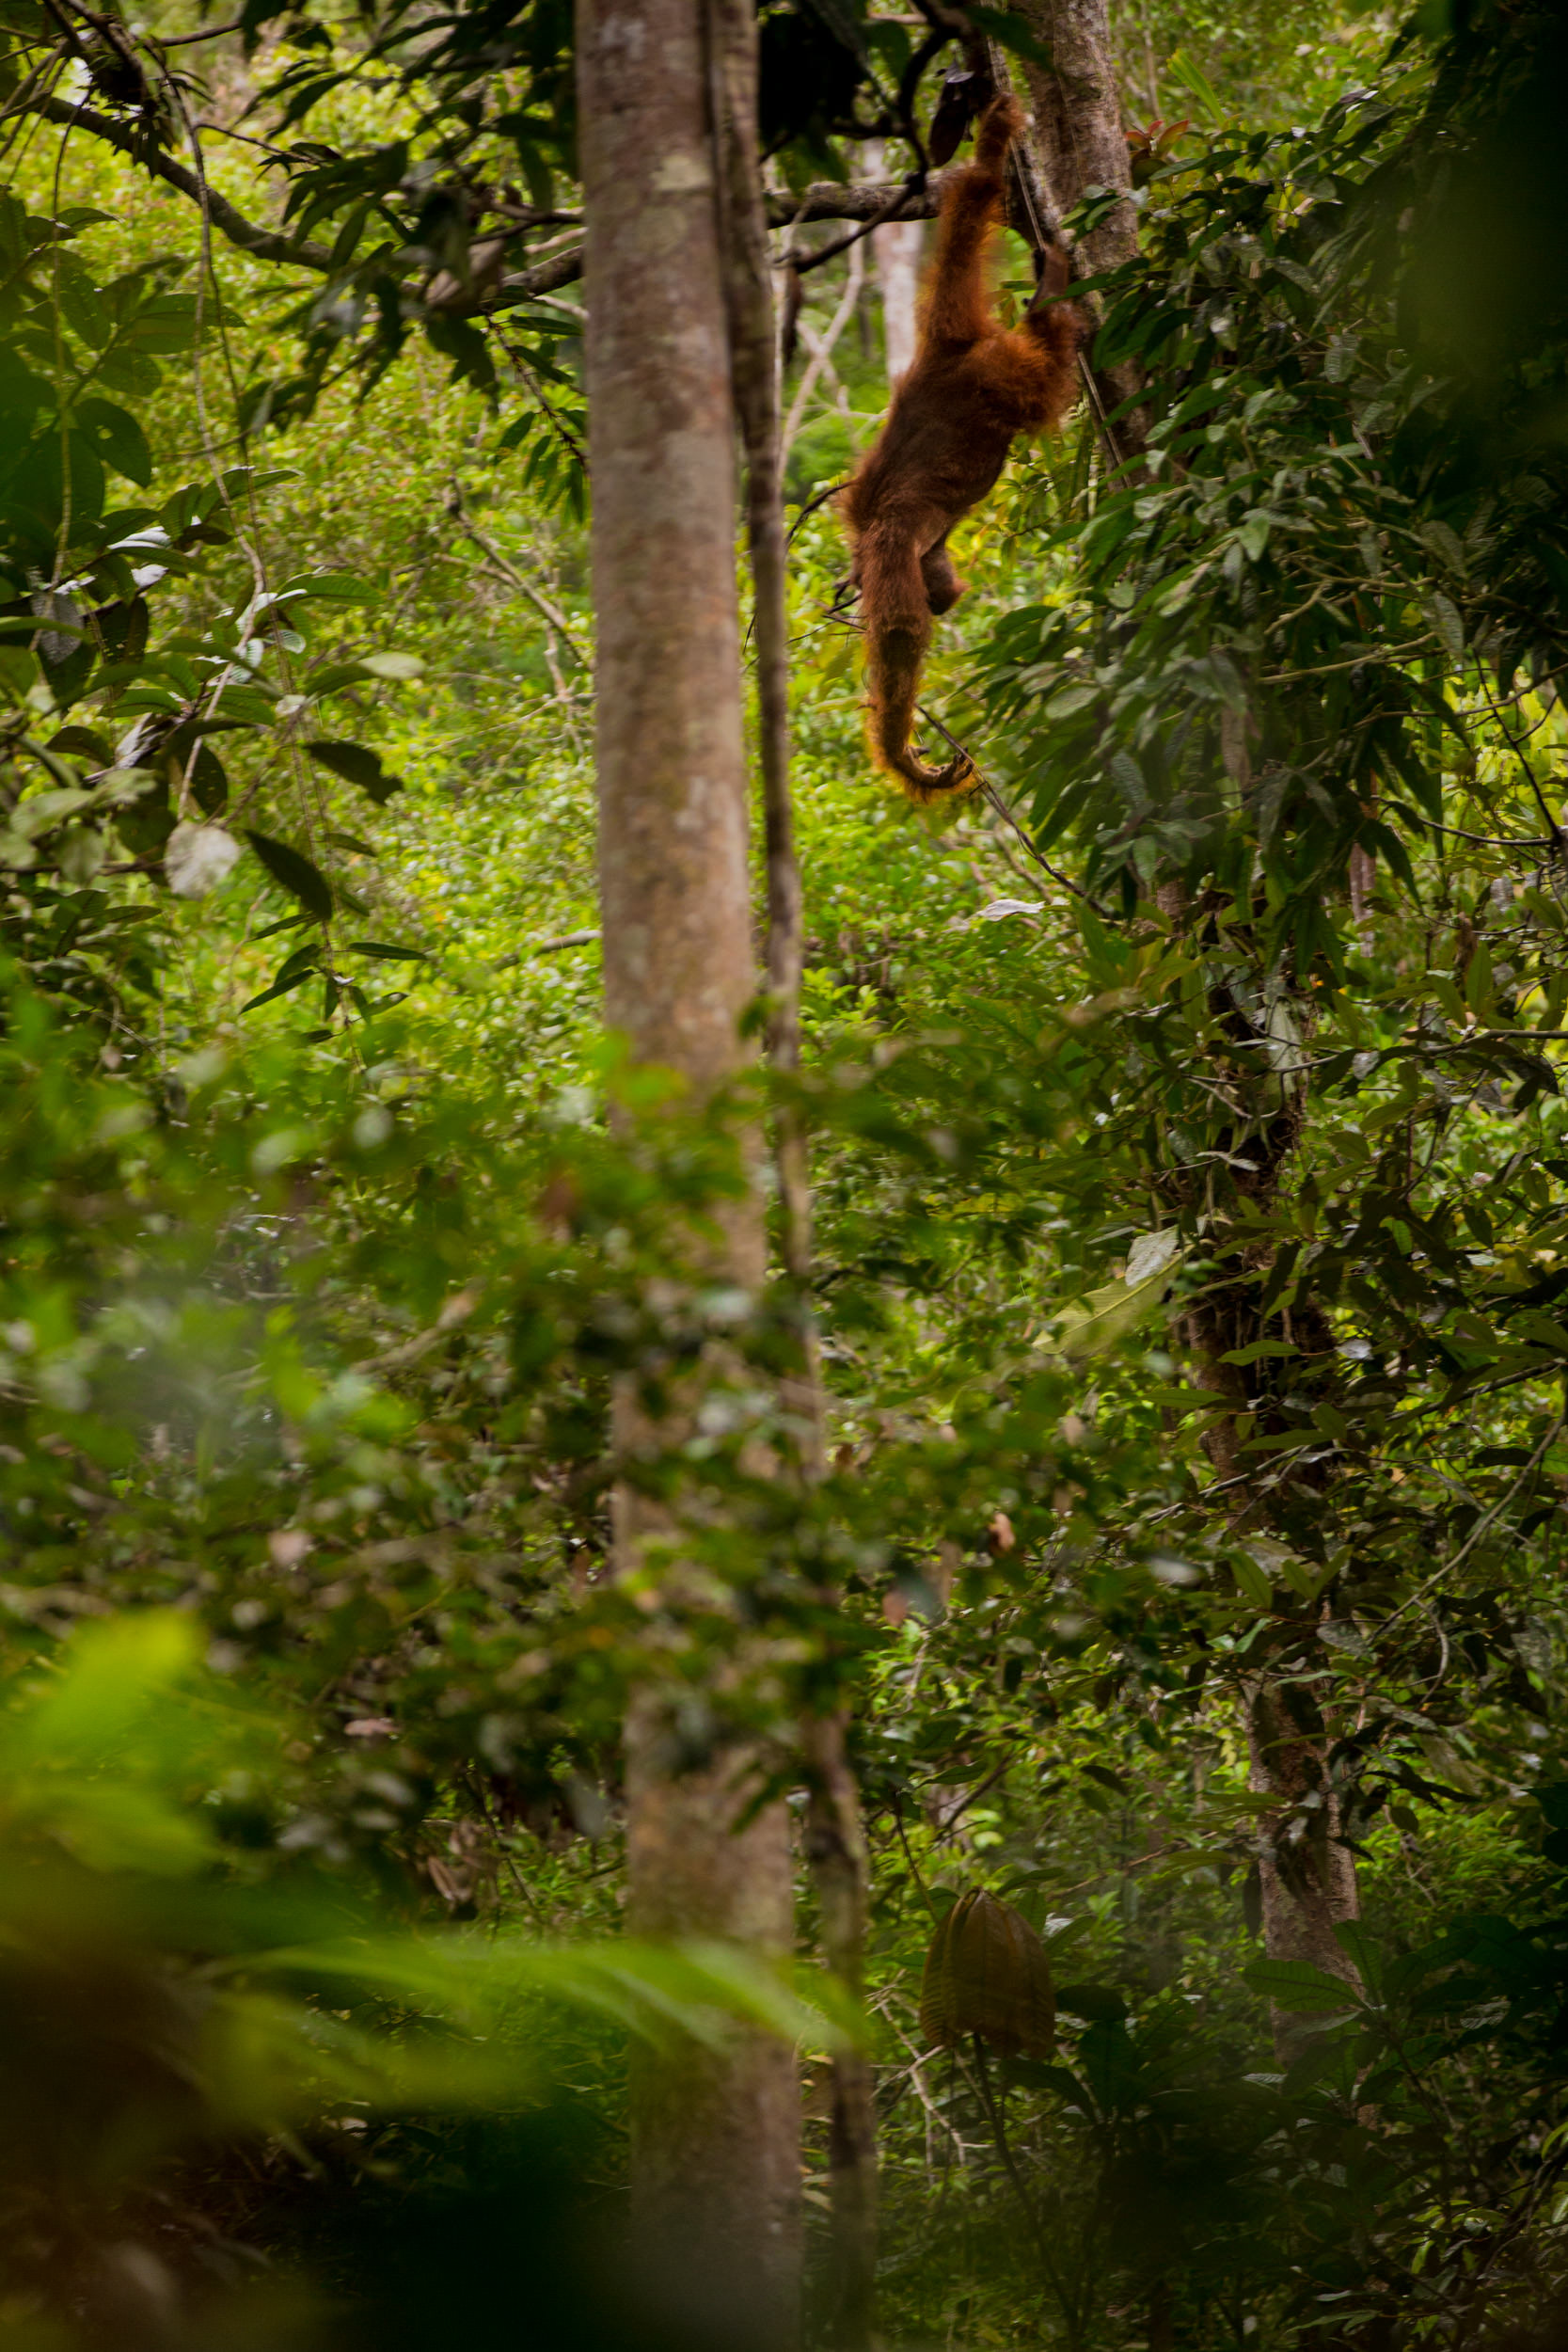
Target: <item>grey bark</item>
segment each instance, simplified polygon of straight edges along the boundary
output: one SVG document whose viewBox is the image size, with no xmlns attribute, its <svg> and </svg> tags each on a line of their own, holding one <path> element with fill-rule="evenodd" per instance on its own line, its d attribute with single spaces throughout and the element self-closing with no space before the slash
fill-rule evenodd
<svg viewBox="0 0 1568 2352">
<path fill-rule="evenodd" d="M 733 553 L 734 418 L 702 0 L 578 0 L 578 74 L 586 231 L 587 338 L 597 688 L 596 749 L 607 1013 L 641 1060 L 676 1069 L 699 1099 L 743 1066 L 739 1019 L 753 995 L 739 638 Z M 793 2052 L 768 2037 L 739 2032 L 721 2048 L 637 2055 L 632 2084 L 632 2211 L 644 2282 L 686 2341 L 787 2352 L 799 2328 L 799 2105 Z M 628 1926 L 637 1935 L 720 1937 L 768 1957 L 790 1948 L 792 1878 L 787 1820 L 781 1804 L 766 1805 L 743 1827 L 752 1759 L 743 1743 L 721 1744 L 700 1769 L 680 1771 L 670 1704 L 653 1670 L 627 1719 Z M 766 1267 L 761 1202 L 752 1197 L 731 1216 L 716 1254 L 727 1278 L 753 1288 Z M 617 1550 L 630 1564 L 653 1526 L 647 1506 L 626 1487 L 618 1499 Z M 616 1430 L 623 1448 L 657 1439 L 623 1397 Z"/>
<path fill-rule="evenodd" d="M 1020 0 L 1021 14 L 1052 59 L 1047 67 L 1029 59 L 1024 69 L 1033 110 L 1033 129 L 1048 196 L 1058 219 L 1071 213 L 1091 187 L 1122 191 L 1121 199 L 1099 227 L 1085 234 L 1075 247 L 1075 275 L 1094 276 L 1128 262 L 1138 249 L 1138 220 L 1109 29 L 1107 0 Z M 1141 373 L 1132 363 L 1093 370 L 1100 403 L 1106 416 L 1135 398 L 1142 388 Z M 1134 406 L 1111 427 L 1123 457 L 1136 460 L 1144 447 L 1148 421 Z"/>
</svg>

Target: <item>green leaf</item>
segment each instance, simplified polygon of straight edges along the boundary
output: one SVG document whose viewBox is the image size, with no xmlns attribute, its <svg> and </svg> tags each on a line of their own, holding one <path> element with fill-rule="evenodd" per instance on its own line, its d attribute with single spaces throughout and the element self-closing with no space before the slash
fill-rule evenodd
<svg viewBox="0 0 1568 2352">
<path fill-rule="evenodd" d="M 1271 1611 L 1273 1604 L 1273 1592 L 1268 1579 L 1252 1560 L 1241 1554 L 1228 1557 L 1227 1564 L 1240 1592 L 1257 1609 L 1262 1612 Z"/>
<path fill-rule="evenodd" d="M 384 805 L 403 786 L 402 779 L 386 771 L 378 753 L 353 741 L 330 739 L 310 739 L 304 746 L 311 757 L 330 771 L 365 791 L 379 805 Z"/>
<path fill-rule="evenodd" d="M 144 487 L 151 482 L 152 457 L 141 426 L 128 411 L 105 400 L 95 398 L 82 402 L 75 410 L 75 422 L 87 434 L 99 456 L 118 472 Z"/>
<path fill-rule="evenodd" d="M 1220 126 L 1227 120 L 1227 113 L 1212 82 L 1182 50 L 1178 49 L 1171 56 L 1166 69 L 1171 77 L 1196 101 L 1212 124 Z"/>
<path fill-rule="evenodd" d="M 362 668 L 371 675 L 387 681 L 401 682 L 415 680 L 424 675 L 426 665 L 420 657 L 397 651 L 370 653 L 362 658 Z"/>
<path fill-rule="evenodd" d="M 313 861 L 290 845 L 253 829 L 246 829 L 246 837 L 270 877 L 298 898 L 309 914 L 324 923 L 331 917 L 334 903 L 330 885 Z"/>
<path fill-rule="evenodd" d="M 1245 1971 L 1246 1981 L 1282 2009 L 1298 2013 L 1332 2014 L 1349 2012 L 1358 2005 L 1358 1994 L 1344 1980 L 1306 1962 L 1264 1960 L 1254 1962 Z"/>
<path fill-rule="evenodd" d="M 262 1006 L 292 992 L 312 977 L 314 963 L 312 960 L 312 963 L 292 973 L 286 977 L 280 974 L 266 989 L 245 1002 L 241 1008 L 242 1014 Z"/>
<path fill-rule="evenodd" d="M 389 961 L 429 961 L 426 951 L 412 947 L 371 941 L 355 941 L 348 944 L 350 952 Z"/>
</svg>

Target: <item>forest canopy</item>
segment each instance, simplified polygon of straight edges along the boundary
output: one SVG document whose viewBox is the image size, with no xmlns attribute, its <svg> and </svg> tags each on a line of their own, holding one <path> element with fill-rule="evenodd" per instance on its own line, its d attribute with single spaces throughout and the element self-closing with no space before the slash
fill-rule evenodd
<svg viewBox="0 0 1568 2352">
<path fill-rule="evenodd" d="M 1568 236 L 1556 169 L 1568 34 L 1545 1 L 1425 0 L 1414 17 L 1313 0 L 457 0 L 456 6 L 0 0 L 0 2341 L 21 2352 L 424 2352 L 483 2334 L 695 2352 L 1046 2344 L 1064 2352 L 1395 2352 L 1418 2344 L 1553 2352 L 1568 2308 L 1568 1625 L 1558 1582 L 1568 1507 Z M 994 272 L 999 323 L 1025 320 L 1053 246 L 1085 324 L 1078 402 L 954 532 L 967 594 L 936 621 L 919 724 L 977 786 L 915 808 L 873 767 L 840 488 L 878 431 L 919 333 L 915 289 L 988 91 L 1021 102 Z"/>
</svg>

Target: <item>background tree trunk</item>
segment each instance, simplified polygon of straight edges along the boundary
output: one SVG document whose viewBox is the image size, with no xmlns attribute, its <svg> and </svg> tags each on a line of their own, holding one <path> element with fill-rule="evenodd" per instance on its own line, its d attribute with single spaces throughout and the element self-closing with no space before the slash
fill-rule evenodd
<svg viewBox="0 0 1568 2352">
<path fill-rule="evenodd" d="M 886 370 L 890 389 L 895 388 L 913 362 L 918 335 L 918 295 L 925 243 L 925 224 L 919 220 L 889 222 L 871 232 L 878 280 L 882 301 Z"/>
<path fill-rule="evenodd" d="M 883 318 L 885 367 L 890 392 L 912 365 L 918 336 L 918 297 L 926 231 L 922 219 L 890 221 L 873 230 L 870 239 Z M 867 141 L 863 151 L 865 170 L 870 177 L 882 178 L 888 171 L 888 161 L 881 141 Z"/>
<path fill-rule="evenodd" d="M 1304 1962 L 1344 1979 L 1352 1994 L 1361 1990 L 1358 1975 L 1334 1931 L 1360 1916 L 1354 1856 L 1340 1840 L 1339 1808 L 1325 1772 L 1330 1735 L 1312 1703 L 1303 1699 L 1300 1685 L 1261 1677 L 1244 1694 L 1252 1789 L 1280 1798 L 1281 1816 L 1260 1822 L 1259 1889 L 1265 1949 L 1270 1959 Z M 1322 2018 L 1273 2007 L 1272 2020 L 1276 2057 L 1288 2065 L 1323 2026 Z M 1310 1818 L 1311 1831 L 1302 1836 L 1281 1835 L 1282 1827 L 1298 1828 L 1303 1818 Z M 1298 1810 L 1308 1798 L 1317 1800 L 1307 1817 Z"/>
<path fill-rule="evenodd" d="M 733 1074 L 745 1057 L 737 1024 L 756 987 L 752 946 L 740 654 L 733 551 L 734 420 L 701 0 L 580 0 L 577 25 L 580 148 L 586 219 L 587 364 L 594 497 L 592 556 L 597 627 L 596 745 L 607 1014 L 641 1060 L 669 1065 L 701 1092 Z M 747 2034 L 722 2048 L 637 2058 L 632 2089 L 632 2209 L 643 2280 L 688 2342 L 786 2348 L 797 2335 L 799 2293 L 799 2103 L 793 2052 L 773 2041 Z M 736 1831 L 749 1790 L 745 1748 L 721 1745 L 703 1768 L 682 1772 L 665 1694 L 651 1679 L 628 1715 L 628 1927 L 639 1935 L 722 1937 L 768 1956 L 790 1948 L 792 1874 L 786 1813 L 774 1804 Z M 761 1202 L 753 1198 L 727 1220 L 723 1271 L 752 1288 L 765 1273 Z M 642 1504 L 622 1489 L 616 1538 L 623 1562 L 636 1558 L 648 1525 Z M 644 1440 L 631 1399 L 621 1400 L 616 1436 L 623 1447 Z"/>
<path fill-rule="evenodd" d="M 876 2275 L 879 2220 L 879 2186 L 874 2074 L 869 2058 L 859 2048 L 838 2051 L 832 2061 L 830 2169 L 832 2206 L 826 2310 L 829 2340 L 843 2352 L 863 2352 L 876 2341 Z M 859 1790 L 847 1755 L 845 1719 L 837 1714 L 809 1722 L 802 1730 L 805 1758 L 810 1775 L 804 1841 L 821 1914 L 820 1945 L 830 1969 L 858 2004 L 863 2000 L 865 1944 L 869 1912 L 869 1862 L 861 1817 Z"/>
<path fill-rule="evenodd" d="M 1327 1769 L 1333 1733 L 1299 1676 L 1277 1676 L 1266 1668 L 1243 1684 L 1242 1701 L 1254 1793 L 1277 1800 L 1277 1807 L 1259 1820 L 1259 1891 L 1265 1949 L 1270 1959 L 1303 1962 L 1342 1978 L 1353 1992 L 1360 1991 L 1360 1978 L 1334 1931 L 1360 1916 L 1354 1854 L 1342 1838 L 1342 1812 Z M 1225 1400 L 1228 1410 L 1214 1416 L 1203 1441 L 1219 1481 L 1228 1490 L 1232 1526 L 1252 1522 L 1259 1506 L 1248 1486 L 1234 1417 L 1249 1407 L 1248 1381 L 1226 1354 L 1263 1335 L 1264 1327 L 1253 1310 L 1261 1273 L 1254 1268 L 1249 1287 L 1237 1286 L 1227 1300 L 1209 1299 L 1178 1326 L 1189 1347 L 1196 1385 Z M 1275 2056 L 1288 2066 L 1322 2026 L 1322 2018 L 1271 2005 Z M 1294 1314 L 1303 1321 L 1318 1311 L 1299 1301 Z M 1276 1121 L 1276 1140 L 1291 1132 L 1291 1121 Z M 1250 1138 L 1246 1148 L 1263 1157 L 1268 1147 Z M 1280 1173 L 1276 1159 L 1267 1180 L 1270 1190 Z"/>
</svg>

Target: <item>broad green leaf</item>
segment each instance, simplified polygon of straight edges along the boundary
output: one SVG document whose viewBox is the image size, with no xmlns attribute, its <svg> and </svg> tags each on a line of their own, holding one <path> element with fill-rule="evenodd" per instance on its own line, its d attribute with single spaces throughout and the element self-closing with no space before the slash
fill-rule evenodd
<svg viewBox="0 0 1568 2352">
<path fill-rule="evenodd" d="M 339 776 L 364 790 L 379 805 L 383 805 L 403 787 L 402 779 L 386 771 L 378 753 L 353 741 L 330 739 L 310 739 L 305 747 L 311 758 Z"/>
<path fill-rule="evenodd" d="M 79 426 L 88 435 L 99 455 L 119 473 L 144 486 L 151 481 L 152 458 L 140 424 L 128 411 L 104 400 L 93 397 L 78 404 L 74 414 Z"/>
<path fill-rule="evenodd" d="M 1253 1963 L 1245 1971 L 1246 1981 L 1280 2008 L 1297 2013 L 1339 2014 L 1349 2012 L 1358 2005 L 1359 1995 L 1346 1981 L 1306 1962 L 1261 1959 Z"/>
<path fill-rule="evenodd" d="M 325 876 L 309 858 L 288 843 L 248 828 L 245 835 L 262 865 L 273 879 L 298 898 L 309 914 L 320 921 L 327 921 L 333 913 L 332 888 Z"/>
</svg>

